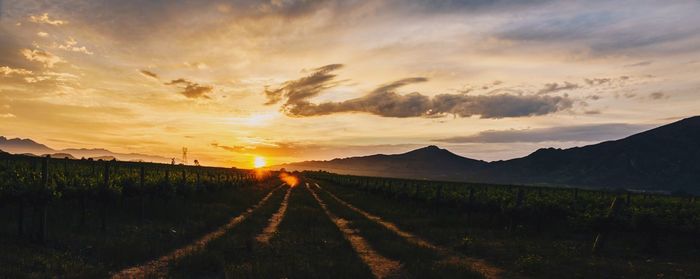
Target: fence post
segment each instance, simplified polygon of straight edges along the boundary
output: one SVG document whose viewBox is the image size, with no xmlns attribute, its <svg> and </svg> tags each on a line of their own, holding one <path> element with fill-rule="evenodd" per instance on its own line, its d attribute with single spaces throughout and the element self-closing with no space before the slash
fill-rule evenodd
<svg viewBox="0 0 700 279">
<path fill-rule="evenodd" d="M 438 186 L 436 196 L 436 201 L 440 204 L 444 203 L 443 202 L 443 188 L 444 186 L 441 182 Z"/>
</svg>

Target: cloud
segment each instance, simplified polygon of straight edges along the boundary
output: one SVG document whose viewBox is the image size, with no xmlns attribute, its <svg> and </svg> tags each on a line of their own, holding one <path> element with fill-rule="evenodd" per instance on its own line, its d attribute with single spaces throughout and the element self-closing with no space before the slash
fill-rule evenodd
<svg viewBox="0 0 700 279">
<path fill-rule="evenodd" d="M 28 83 L 36 83 L 44 81 L 51 81 L 62 82 L 75 81 L 79 79 L 79 76 L 69 73 L 58 72 L 46 71 L 48 72 L 43 72 L 39 74 L 31 75 L 24 77 L 24 81 Z"/>
<path fill-rule="evenodd" d="M 32 15 L 29 17 L 29 21 L 36 23 L 54 25 L 52 26 L 57 26 L 67 24 L 68 22 L 63 20 L 55 19 L 51 19 L 48 13 L 44 13 L 40 15 Z"/>
<path fill-rule="evenodd" d="M 339 83 L 333 80 L 337 75 L 330 73 L 344 66 L 341 64 L 331 64 L 325 66 L 313 69 L 313 74 L 296 80 L 284 82 L 280 88 L 272 90 L 265 88 L 265 94 L 268 100 L 265 104 L 270 105 L 280 102 L 283 98 L 287 98 L 287 103 L 296 103 L 316 96 L 322 91 L 337 86 Z"/>
<path fill-rule="evenodd" d="M 649 97 L 654 100 L 666 99 L 670 97 L 671 96 L 669 96 L 663 92 L 657 91 L 658 92 L 653 92 L 649 94 Z"/>
<path fill-rule="evenodd" d="M 287 156 L 295 154 L 296 155 L 306 153 L 312 151 L 317 151 L 324 148 L 324 147 L 317 145 L 313 145 L 294 142 L 262 142 L 250 145 L 223 145 L 213 141 L 210 146 L 228 151 L 228 152 L 241 153 L 255 153 L 256 155 L 269 156 Z"/>
<path fill-rule="evenodd" d="M 14 114 L 10 113 L 3 113 L 5 114 L 0 114 L 0 118 L 15 118 L 16 116 Z"/>
<path fill-rule="evenodd" d="M 140 70 L 139 73 L 144 76 L 148 78 L 153 78 L 151 79 L 159 80 L 159 78 L 157 74 L 153 72 L 146 70 Z"/>
<path fill-rule="evenodd" d="M 49 34 L 45 32 L 41 31 L 37 33 L 37 36 L 42 37 L 48 37 Z"/>
<path fill-rule="evenodd" d="M 567 82 L 565 82 L 561 84 L 554 82 L 556 83 L 549 83 L 545 84 L 545 86 L 536 93 L 539 94 L 547 94 L 556 92 L 560 91 L 576 89 L 580 87 L 578 84 Z"/>
<path fill-rule="evenodd" d="M 585 83 L 589 86 L 593 86 L 608 85 L 614 86 L 615 85 L 619 85 L 624 82 L 630 80 L 630 76 L 619 76 L 621 77 L 603 78 L 586 78 L 584 79 Z"/>
<path fill-rule="evenodd" d="M 653 62 L 654 61 L 646 60 L 648 61 L 643 61 L 635 63 L 624 65 L 624 67 L 639 67 L 651 65 Z"/>
<path fill-rule="evenodd" d="M 28 75 L 32 75 L 33 73 L 32 71 L 24 69 L 18 68 L 13 68 L 6 66 L 0 66 L 0 74 L 4 75 L 6 77 L 14 75 L 22 75 L 20 76 Z"/>
<path fill-rule="evenodd" d="M 453 137 L 433 140 L 437 142 L 456 143 L 498 143 L 535 142 L 592 142 L 623 138 L 643 131 L 654 127 L 654 125 L 647 125 L 625 124 L 614 123 L 610 124 L 599 124 L 542 128 L 527 129 L 521 130 L 490 130 L 481 132 L 474 135 L 459 137 Z"/>
<path fill-rule="evenodd" d="M 552 1 L 550 0 L 503 0 L 499 1 L 479 0 L 460 0 L 456 1 L 452 0 L 412 0 L 410 1 L 398 1 L 393 3 L 395 4 L 410 5 L 415 4 L 425 10 L 433 12 L 496 12 L 500 11 L 507 12 L 514 10 L 522 10 L 526 8 L 535 8 Z"/>
<path fill-rule="evenodd" d="M 584 7 L 577 3 L 544 9 L 538 12 L 526 13 L 524 16 L 512 19 L 494 32 L 496 38 L 538 47 L 559 46 L 579 54 L 584 54 L 602 56 L 622 53 L 629 55 L 631 51 L 658 51 L 658 46 L 662 46 L 669 51 L 697 52 L 697 45 L 694 40 L 700 30 L 697 18 L 692 16 L 697 10 L 697 2 L 686 2 L 667 5 L 662 8 L 652 2 L 624 8 L 614 1 L 608 3 L 602 2 Z M 663 18 L 657 21 L 647 21 L 642 19 L 649 16 Z M 636 66 L 648 65 L 644 63 Z"/>
<path fill-rule="evenodd" d="M 243 146 L 232 146 L 222 145 L 218 143 L 215 142 L 210 144 L 211 146 L 222 149 L 227 151 L 234 152 L 241 152 L 246 150 L 250 148 L 248 148 Z"/>
<path fill-rule="evenodd" d="M 33 50 L 27 49 L 21 49 L 21 53 L 27 60 L 41 63 L 47 68 L 53 68 L 55 64 L 66 62 L 61 58 L 51 53 L 46 51 L 37 49 Z"/>
<path fill-rule="evenodd" d="M 84 46 L 77 47 L 77 43 L 78 44 L 76 40 L 72 38 L 69 38 L 65 43 L 57 46 L 57 48 L 68 51 L 84 53 L 84 54 L 91 55 L 94 53 L 90 51 Z"/>
<path fill-rule="evenodd" d="M 209 68 L 209 67 L 206 63 L 198 62 L 184 62 L 183 65 L 184 66 L 188 68 L 191 68 L 200 70 L 204 70 Z"/>
<path fill-rule="evenodd" d="M 213 87 L 208 85 L 201 85 L 197 83 L 181 78 L 180 79 L 172 80 L 171 82 L 163 83 L 166 85 L 171 85 L 178 86 L 182 89 L 181 94 L 188 98 L 195 99 L 199 98 L 210 99 L 210 97 L 206 94 L 213 92 Z"/>
<path fill-rule="evenodd" d="M 610 78 L 586 78 L 585 81 L 587 84 L 592 86 L 606 84 L 611 82 L 613 80 Z"/>
<path fill-rule="evenodd" d="M 316 116 L 347 112 L 355 112 L 368 113 L 379 116 L 403 118 L 410 117 L 441 117 L 449 114 L 462 117 L 468 117 L 477 115 L 483 118 L 498 118 L 531 116 L 548 114 L 571 108 L 573 103 L 569 98 L 556 96 L 544 96 L 504 93 L 486 95 L 450 94 L 440 94 L 432 97 L 416 92 L 403 95 L 396 93 L 397 89 L 411 84 L 429 81 L 423 77 L 415 77 L 403 79 L 380 86 L 364 96 L 340 102 L 328 102 L 317 104 L 311 103 L 309 99 L 318 95 L 324 90 L 335 86 L 339 83 L 333 79 L 337 76 L 331 73 L 342 66 L 338 64 L 334 64 L 314 69 L 313 73 L 300 79 L 284 82 L 280 88 L 272 90 L 268 88 L 264 92 L 268 99 L 267 105 L 284 101 L 280 109 L 289 116 L 300 117 Z"/>
</svg>

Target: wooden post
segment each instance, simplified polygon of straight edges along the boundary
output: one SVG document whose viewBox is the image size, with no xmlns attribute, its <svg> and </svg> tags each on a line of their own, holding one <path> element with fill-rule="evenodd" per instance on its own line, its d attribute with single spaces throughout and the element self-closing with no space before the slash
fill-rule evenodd
<svg viewBox="0 0 700 279">
<path fill-rule="evenodd" d="M 617 213 L 619 207 L 618 204 L 618 198 L 619 197 L 615 196 L 612 201 L 607 214 L 605 218 L 605 222 L 599 233 L 597 235 L 594 242 L 592 249 L 592 253 L 595 255 L 599 253 L 604 246 L 607 239 L 607 237 L 611 230 L 612 224 L 614 218 Z"/>
<path fill-rule="evenodd" d="M 437 187 L 436 197 L 436 201 L 439 203 L 442 203 L 443 201 L 443 189 L 444 185 L 443 184 L 439 184 Z"/>
<path fill-rule="evenodd" d="M 473 205 L 475 193 L 474 187 L 470 187 L 469 192 L 468 202 L 471 208 L 472 204 Z"/>
<path fill-rule="evenodd" d="M 525 195 L 524 190 L 521 188 L 519 188 L 517 193 L 516 196 L 516 202 L 515 206 L 516 208 L 520 208 L 522 207 Z"/>
</svg>

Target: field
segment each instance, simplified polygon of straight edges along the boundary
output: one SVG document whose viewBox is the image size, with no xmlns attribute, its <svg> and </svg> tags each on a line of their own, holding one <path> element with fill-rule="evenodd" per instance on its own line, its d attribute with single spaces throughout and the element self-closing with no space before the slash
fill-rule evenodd
<svg viewBox="0 0 700 279">
<path fill-rule="evenodd" d="M 0 278 L 125 278 L 156 277 L 179 278 L 606 278 L 697 278 L 700 274 L 700 202 L 689 196 L 664 196 L 641 193 L 603 192 L 588 190 L 476 184 L 347 176 L 321 172 L 308 172 L 282 175 L 274 172 L 138 163 L 67 160 L 5 155 L 0 161 Z"/>
</svg>

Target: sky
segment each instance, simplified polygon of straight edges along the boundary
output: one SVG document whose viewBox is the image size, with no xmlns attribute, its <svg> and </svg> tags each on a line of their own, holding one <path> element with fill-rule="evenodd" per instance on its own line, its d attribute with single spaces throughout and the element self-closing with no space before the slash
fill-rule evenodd
<svg viewBox="0 0 700 279">
<path fill-rule="evenodd" d="M 176 157 L 187 147 L 190 157 L 207 165 L 251 167 L 255 157 L 264 157 L 269 164 L 383 153 L 397 153 L 434 144 L 467 157 L 489 161 L 521 157 L 543 147 L 567 148 L 619 138 L 698 114 L 700 81 L 700 1 L 589 1 L 508 0 L 298 1 L 294 0 L 172 1 L 101 0 L 77 1 L 0 0 L 0 136 L 30 138 L 54 148 L 86 147 Z"/>
</svg>

